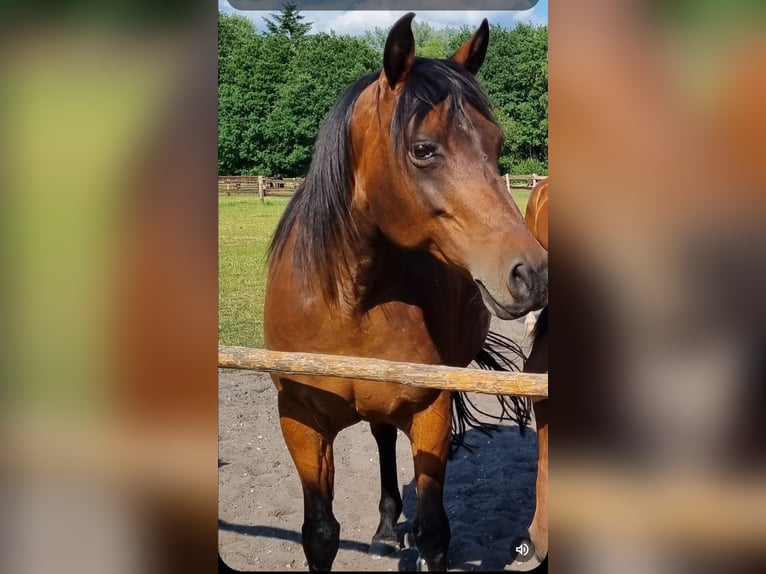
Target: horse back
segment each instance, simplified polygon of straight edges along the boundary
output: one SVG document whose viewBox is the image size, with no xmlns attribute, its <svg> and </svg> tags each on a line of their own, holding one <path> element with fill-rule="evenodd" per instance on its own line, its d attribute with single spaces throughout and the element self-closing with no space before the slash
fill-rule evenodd
<svg viewBox="0 0 766 574">
<path fill-rule="evenodd" d="M 530 230 L 543 247 L 548 251 L 548 178 L 536 184 L 530 193 L 527 205 L 525 217 L 527 225 Z"/>
</svg>

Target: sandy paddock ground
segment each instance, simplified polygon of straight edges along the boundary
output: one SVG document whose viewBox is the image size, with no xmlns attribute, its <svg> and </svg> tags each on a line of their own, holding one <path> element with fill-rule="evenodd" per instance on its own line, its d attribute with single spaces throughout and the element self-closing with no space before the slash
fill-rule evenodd
<svg viewBox="0 0 766 574">
<path fill-rule="evenodd" d="M 308 570 L 300 540 L 303 504 L 299 480 L 282 438 L 278 420 L 276 393 L 269 376 L 259 372 L 219 369 L 219 554 L 226 564 L 239 571 L 263 571 Z M 444 503 L 449 517 L 452 534 L 448 566 L 453 571 L 503 571 L 510 562 L 510 544 L 524 534 L 533 514 L 537 453 L 536 435 L 532 427 L 522 437 L 517 426 L 506 422 L 489 437 L 473 429 L 465 437 L 473 452 L 462 448 L 448 464 Z M 400 432 L 397 447 L 399 481 L 405 506 L 399 525 L 404 547 L 391 555 L 380 557 L 368 554 L 369 544 L 378 522 L 379 481 L 376 445 L 366 422 L 341 431 L 334 444 L 336 466 L 334 512 L 341 526 L 341 544 L 332 569 L 338 571 L 414 571 L 417 556 L 408 533 L 416 504 L 411 453 L 407 437 Z M 493 329 L 513 338 L 528 350 L 524 320 L 505 322 L 493 321 Z M 498 412 L 496 397 L 473 393 L 475 404 L 490 412 Z"/>
</svg>

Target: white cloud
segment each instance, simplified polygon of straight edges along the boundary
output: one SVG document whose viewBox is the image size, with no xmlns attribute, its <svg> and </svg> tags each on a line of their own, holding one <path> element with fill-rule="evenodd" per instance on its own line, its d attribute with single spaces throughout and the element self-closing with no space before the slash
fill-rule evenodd
<svg viewBox="0 0 766 574">
<path fill-rule="evenodd" d="M 332 30 L 341 35 L 360 35 L 366 30 L 370 30 L 377 26 L 384 28 L 389 27 L 402 15 L 401 11 L 369 11 L 355 10 L 353 11 L 308 11 L 302 12 L 305 17 L 305 21 L 313 21 L 312 32 L 328 32 Z"/>
<path fill-rule="evenodd" d="M 547 18 L 542 16 L 536 6 L 532 8 L 527 10 L 510 12 L 513 18 L 516 22 L 531 23 L 537 25 L 543 25 L 547 24 Z"/>
<path fill-rule="evenodd" d="M 390 11 L 374 10 L 328 11 L 330 10 L 314 11 L 301 11 L 305 22 L 312 22 L 312 33 L 334 31 L 340 35 L 359 35 L 376 27 L 388 28 L 404 14 L 401 10 Z M 416 11 L 415 21 L 426 22 L 436 28 L 469 26 L 476 27 L 480 24 L 483 18 L 487 18 L 490 24 L 500 24 L 506 27 L 512 27 L 518 22 L 531 22 L 537 24 L 546 24 L 545 19 L 537 14 L 533 8 L 525 11 L 471 11 L 467 10 L 449 11 Z M 226 13 L 243 15 L 249 18 L 259 31 L 265 29 L 263 18 L 275 12 L 273 11 L 239 11 L 231 7 L 226 0 L 218 0 L 219 10 Z"/>
<path fill-rule="evenodd" d="M 494 19 L 494 13 L 485 11 L 470 11 L 463 10 L 459 11 L 448 11 L 418 12 L 415 19 L 427 22 L 436 28 L 453 27 L 459 27 L 466 25 L 477 27 L 485 17 L 492 23 Z"/>
</svg>

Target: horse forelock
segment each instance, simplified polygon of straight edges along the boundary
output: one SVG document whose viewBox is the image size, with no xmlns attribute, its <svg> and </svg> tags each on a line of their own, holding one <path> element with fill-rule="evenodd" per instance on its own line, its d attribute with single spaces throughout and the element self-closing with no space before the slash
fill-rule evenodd
<svg viewBox="0 0 766 574">
<path fill-rule="evenodd" d="M 429 112 L 445 101 L 449 107 L 446 117 L 450 123 L 447 127 L 451 129 L 453 123 L 460 120 L 470 119 L 465 104 L 470 104 L 478 113 L 497 125 L 488 96 L 472 74 L 462 66 L 450 60 L 439 60 L 416 58 L 411 72 L 400 94 L 391 123 L 391 138 L 398 157 L 402 159 L 409 143 L 410 135 L 416 131 Z"/>
</svg>

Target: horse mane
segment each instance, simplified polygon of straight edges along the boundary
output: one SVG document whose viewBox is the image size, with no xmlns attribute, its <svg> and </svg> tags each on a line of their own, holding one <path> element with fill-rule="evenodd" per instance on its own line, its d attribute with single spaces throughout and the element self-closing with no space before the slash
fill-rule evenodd
<svg viewBox="0 0 766 574">
<path fill-rule="evenodd" d="M 268 256 L 271 261 L 283 252 L 291 233 L 295 230 L 294 263 L 297 278 L 305 287 L 318 289 L 329 304 L 338 303 L 338 279 L 349 273 L 348 251 L 358 241 L 358 230 L 350 210 L 353 185 L 353 169 L 350 139 L 350 128 L 354 107 L 361 93 L 380 75 L 379 71 L 360 78 L 343 93 L 331 109 L 317 136 L 312 159 L 306 177 L 294 194 L 278 225 L 268 250 Z M 429 111 L 440 102 L 449 99 L 449 116 L 451 122 L 468 117 L 465 108 L 466 102 L 495 124 L 488 97 L 473 75 L 451 60 L 418 59 L 414 60 L 411 72 L 403 87 L 392 119 L 391 136 L 396 152 L 401 159 L 405 156 L 410 128 L 415 131 Z"/>
<path fill-rule="evenodd" d="M 328 302 L 337 301 L 337 278 L 348 269 L 344 247 L 352 244 L 357 235 L 357 229 L 352 217 L 350 206 L 353 169 L 350 146 L 350 127 L 354 106 L 361 93 L 378 77 L 378 73 L 371 73 L 359 79 L 344 92 L 331 109 L 319 132 L 315 143 L 313 156 L 305 179 L 295 192 L 277 226 L 268 251 L 269 260 L 281 254 L 293 229 L 296 229 L 294 252 L 294 264 L 298 279 L 307 282 L 314 280 Z"/>
</svg>

